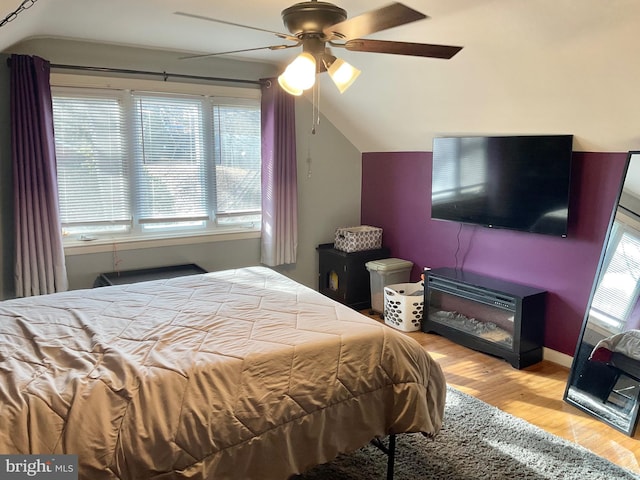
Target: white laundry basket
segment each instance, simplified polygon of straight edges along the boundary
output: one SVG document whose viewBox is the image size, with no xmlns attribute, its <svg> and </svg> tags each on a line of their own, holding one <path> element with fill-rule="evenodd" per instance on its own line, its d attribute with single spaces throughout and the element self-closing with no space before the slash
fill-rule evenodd
<svg viewBox="0 0 640 480">
<path fill-rule="evenodd" d="M 424 302 L 424 282 L 418 282 L 416 283 L 404 283 L 385 286 L 384 291 L 384 320 L 386 324 L 396 329 L 406 332 L 416 331 L 420 329 L 423 316 Z"/>
</svg>

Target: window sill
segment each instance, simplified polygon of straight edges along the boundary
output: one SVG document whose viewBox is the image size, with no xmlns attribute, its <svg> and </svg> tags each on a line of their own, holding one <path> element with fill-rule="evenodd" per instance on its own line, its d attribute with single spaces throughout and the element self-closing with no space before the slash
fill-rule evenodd
<svg viewBox="0 0 640 480">
<path fill-rule="evenodd" d="M 622 322 L 619 322 L 616 326 L 616 321 L 606 317 L 591 309 L 589 312 L 590 328 L 591 329 L 606 337 L 622 332 L 623 328 Z"/>
<path fill-rule="evenodd" d="M 194 244 L 251 239 L 260 238 L 262 233 L 258 230 L 227 230 L 222 232 L 210 233 L 212 232 L 187 235 L 183 235 L 171 237 L 166 236 L 158 237 L 151 236 L 98 238 L 98 239 L 88 241 L 78 240 L 65 240 L 63 244 L 65 255 L 69 256 L 74 255 L 79 255 L 117 251 L 176 246 Z"/>
</svg>

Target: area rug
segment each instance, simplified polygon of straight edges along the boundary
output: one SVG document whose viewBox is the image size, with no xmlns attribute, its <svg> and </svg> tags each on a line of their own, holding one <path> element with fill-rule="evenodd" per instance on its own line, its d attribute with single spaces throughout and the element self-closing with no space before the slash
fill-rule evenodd
<svg viewBox="0 0 640 480">
<path fill-rule="evenodd" d="M 397 436 L 395 475 L 394 480 L 479 480 L 483 479 L 500 480 L 542 479 L 585 480 L 640 480 L 639 476 L 621 468 L 577 445 L 560 438 L 453 388 L 448 387 L 444 426 L 440 433 L 433 440 L 420 434 L 405 434 Z M 350 454 L 341 456 L 331 463 L 318 466 L 298 478 L 306 480 L 369 480 L 386 478 L 386 456 L 373 446 L 369 446 Z"/>
</svg>

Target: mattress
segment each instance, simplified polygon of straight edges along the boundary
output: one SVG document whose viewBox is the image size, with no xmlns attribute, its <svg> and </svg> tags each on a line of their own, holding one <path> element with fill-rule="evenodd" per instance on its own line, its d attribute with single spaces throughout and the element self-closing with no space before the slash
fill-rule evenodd
<svg viewBox="0 0 640 480">
<path fill-rule="evenodd" d="M 423 432 L 436 435 L 442 424 L 446 388 L 441 368 L 413 339 L 262 266 L 206 274 L 4 301 L 0 303 L 0 454 L 78 454 L 80 479 L 284 479 L 390 433 Z"/>
</svg>

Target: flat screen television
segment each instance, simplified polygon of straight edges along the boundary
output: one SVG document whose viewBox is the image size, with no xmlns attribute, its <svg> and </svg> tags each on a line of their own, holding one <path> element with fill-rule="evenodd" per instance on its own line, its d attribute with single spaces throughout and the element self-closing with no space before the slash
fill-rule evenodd
<svg viewBox="0 0 640 480">
<path fill-rule="evenodd" d="M 432 201 L 431 218 L 484 226 L 565 237 L 568 231 L 570 179 L 573 135 L 529 135 L 525 136 L 466 136 L 436 137 L 433 143 Z"/>
</svg>

